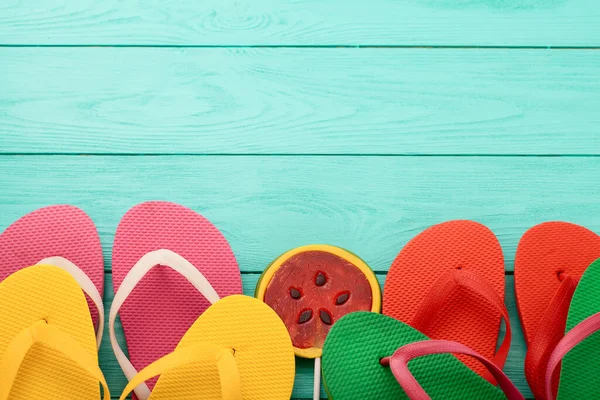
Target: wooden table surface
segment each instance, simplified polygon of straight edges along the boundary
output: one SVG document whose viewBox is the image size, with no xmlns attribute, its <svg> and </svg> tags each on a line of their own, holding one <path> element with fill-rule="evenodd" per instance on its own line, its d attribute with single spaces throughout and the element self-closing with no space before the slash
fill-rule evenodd
<svg viewBox="0 0 600 400">
<path fill-rule="evenodd" d="M 524 342 L 516 310 L 512 269 L 518 239 L 530 226 L 548 220 L 567 220 L 600 232 L 600 4 L 593 0 L 326 0 L 167 0 L 147 2 L 111 0 L 7 0 L 0 7 L 0 230 L 27 212 L 49 204 L 67 203 L 82 207 L 96 222 L 104 248 L 108 304 L 112 296 L 110 255 L 115 229 L 122 215 L 136 203 L 154 199 L 175 201 L 201 212 L 221 229 L 233 248 L 243 274 L 244 292 L 252 295 L 259 274 L 272 259 L 289 248 L 314 242 L 340 245 L 362 256 L 375 271 L 382 285 L 394 256 L 412 237 L 430 225 L 450 219 L 474 219 L 494 230 L 504 248 L 507 285 L 506 298 L 515 335 L 505 370 L 527 396 L 531 396 L 523 375 Z M 100 351 L 100 362 L 116 398 L 126 383 L 106 339 Z M 293 397 L 311 398 L 312 363 L 299 359 Z"/>
</svg>

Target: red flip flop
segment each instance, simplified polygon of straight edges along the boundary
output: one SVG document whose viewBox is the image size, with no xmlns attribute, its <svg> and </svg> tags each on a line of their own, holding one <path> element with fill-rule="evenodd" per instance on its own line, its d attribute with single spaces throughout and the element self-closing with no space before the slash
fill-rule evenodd
<svg viewBox="0 0 600 400">
<path fill-rule="evenodd" d="M 120 222 L 116 232 L 113 250 L 113 279 L 115 295 L 109 316 L 109 330 L 112 346 L 118 361 L 129 381 L 141 370 L 158 359 L 174 351 L 179 342 L 190 327 L 209 306 L 223 297 L 242 293 L 241 275 L 234 255 L 226 239 L 213 224 L 196 212 L 177 204 L 159 201 L 141 203 L 128 211 Z M 114 320 L 120 314 L 130 358 L 129 360 L 119 346 L 114 331 Z M 156 383 L 155 379 L 135 388 L 135 397 L 146 399 Z"/>
<path fill-rule="evenodd" d="M 103 313 L 102 297 L 104 282 L 104 266 L 102 250 L 96 227 L 88 215 L 79 208 L 68 205 L 55 205 L 36 210 L 22 217 L 9 226 L 0 236 L 0 282 L 16 271 L 37 264 L 50 264 L 66 270 L 72 275 L 85 292 L 93 322 L 97 330 L 98 347 L 102 337 Z"/>
<path fill-rule="evenodd" d="M 516 298 L 520 319 L 528 349 L 525 360 L 525 375 L 535 398 L 546 399 L 545 378 L 546 368 L 550 355 L 564 335 L 567 316 L 572 297 L 580 277 L 590 264 L 600 256 L 600 236 L 581 226 L 564 222 L 546 222 L 533 227 L 524 234 L 519 243 L 515 259 L 514 273 Z M 559 380 L 553 378 L 555 392 Z M 560 367 L 554 373 L 555 378 L 560 374 Z"/>
<path fill-rule="evenodd" d="M 472 221 L 459 220 L 446 222 L 430 227 L 411 240 L 401 251 L 392 264 L 385 281 L 383 299 L 383 314 L 393 317 L 414 327 L 432 339 L 449 340 L 461 343 L 490 359 L 502 369 L 507 356 L 511 339 L 508 313 L 504 304 L 504 260 L 501 247 L 493 232 L 483 225 Z M 474 371 L 490 380 L 494 380 L 481 364 L 465 356 L 458 357 Z M 500 329 L 501 316 L 507 325 L 506 334 L 499 348 L 495 352 Z"/>
</svg>

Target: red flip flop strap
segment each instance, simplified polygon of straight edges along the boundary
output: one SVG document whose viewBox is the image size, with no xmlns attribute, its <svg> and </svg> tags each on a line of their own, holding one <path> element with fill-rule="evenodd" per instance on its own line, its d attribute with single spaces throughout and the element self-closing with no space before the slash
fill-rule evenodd
<svg viewBox="0 0 600 400">
<path fill-rule="evenodd" d="M 552 352 L 564 335 L 568 311 L 573 294 L 577 285 L 577 281 L 573 278 L 568 276 L 563 279 L 550 303 L 546 309 L 538 327 L 529 345 L 525 359 L 525 375 L 531 389 L 536 399 L 546 399 L 546 393 L 545 384 L 546 378 L 545 374 L 548 361 Z M 554 370 L 553 387 L 553 393 L 556 393 L 558 385 L 558 377 L 560 373 L 559 367 Z"/>
<path fill-rule="evenodd" d="M 502 317 L 506 325 L 506 332 L 500 346 L 491 360 L 497 366 L 502 369 L 505 363 L 510 348 L 511 338 L 511 327 L 508 312 L 504 303 L 492 286 L 480 275 L 474 271 L 464 270 L 452 270 L 447 273 L 443 274 L 432 286 L 412 321 L 411 325 L 415 328 L 426 334 L 428 329 L 432 324 L 450 295 L 456 288 L 461 287 L 467 288 L 472 292 L 485 300 L 488 304 L 492 305 L 495 309 Z M 487 373 L 483 377 L 494 384 L 495 382 L 491 374 Z"/>
<path fill-rule="evenodd" d="M 479 360 L 497 380 L 501 389 L 509 400 L 524 400 L 523 396 L 507 376 L 503 373 L 501 368 L 469 347 L 459 343 L 445 340 L 426 340 L 408 344 L 398 349 L 391 357 L 387 357 L 382 360 L 383 365 L 389 365 L 395 377 L 405 392 L 411 400 L 430 400 L 430 398 L 411 373 L 408 367 L 408 362 L 412 359 L 428 355 L 447 353 L 468 355 Z"/>
<path fill-rule="evenodd" d="M 549 358 L 545 373 L 545 384 L 546 398 L 549 400 L 553 400 L 556 392 L 553 388 L 553 380 L 554 374 L 563 357 L 571 350 L 592 334 L 600 330 L 600 313 L 596 313 L 578 324 L 563 337 L 556 346 Z"/>
</svg>

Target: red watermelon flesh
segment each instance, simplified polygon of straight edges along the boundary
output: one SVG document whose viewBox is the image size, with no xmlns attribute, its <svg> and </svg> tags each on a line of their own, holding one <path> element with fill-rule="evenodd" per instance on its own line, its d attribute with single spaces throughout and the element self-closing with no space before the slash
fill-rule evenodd
<svg viewBox="0 0 600 400">
<path fill-rule="evenodd" d="M 314 347 L 321 348 L 332 325 L 343 316 L 353 311 L 370 311 L 372 306 L 372 291 L 368 280 L 359 268 L 339 256 L 323 251 L 308 251 L 299 253 L 284 261 L 274 274 L 265 291 L 264 300 L 280 317 L 288 329 L 294 346 L 303 349 Z"/>
</svg>

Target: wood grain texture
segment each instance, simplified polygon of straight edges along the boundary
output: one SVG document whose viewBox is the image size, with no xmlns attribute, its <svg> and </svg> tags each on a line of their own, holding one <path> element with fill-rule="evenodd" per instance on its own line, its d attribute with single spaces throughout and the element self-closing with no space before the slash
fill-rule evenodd
<svg viewBox="0 0 600 400">
<path fill-rule="evenodd" d="M 0 153 L 259 154 L 511 154 L 600 154 L 600 51 L 365 49 L 233 49 L 107 48 L 0 48 Z"/>
<path fill-rule="evenodd" d="M 525 396 L 532 397 L 524 376 L 523 363 L 526 347 L 520 327 L 514 294 L 514 281 L 512 276 L 507 276 L 505 301 L 509 313 L 513 335 L 510 352 L 504 370 L 509 377 Z M 108 331 L 105 331 L 105 338 L 99 352 L 100 365 L 110 386 L 113 398 L 118 398 L 126 384 L 126 380 L 114 356 L 108 337 Z M 293 398 L 312 399 L 313 365 L 312 361 L 298 358 L 296 364 L 296 376 L 293 394 Z M 260 274 L 242 274 L 244 294 L 252 296 Z M 106 284 L 104 296 L 107 311 L 113 299 L 112 277 L 111 273 L 106 273 L 105 278 Z M 120 324 L 117 319 L 116 329 L 118 340 L 125 350 L 126 345 Z M 385 281 L 385 273 L 378 273 L 377 277 L 382 289 Z M 326 398 L 325 392 L 322 386 L 321 397 Z"/>
<path fill-rule="evenodd" d="M 600 157 L 337 157 L 315 156 L 163 156 L 123 157 L 99 156 L 0 156 L 0 227 L 5 227 L 24 214 L 44 205 L 70 203 L 84 209 L 96 223 L 108 262 L 115 230 L 120 219 L 130 207 L 143 201 L 161 199 L 183 204 L 203 214 L 222 230 L 233 250 L 243 271 L 261 271 L 277 256 L 291 248 L 310 243 L 329 243 L 349 249 L 359 255 L 376 271 L 386 272 L 399 251 L 410 239 L 430 225 L 453 219 L 472 219 L 485 224 L 496 233 L 504 250 L 507 270 L 511 270 L 518 240 L 529 227 L 547 220 L 570 221 L 600 232 L 600 204 L 597 200 L 597 189 L 600 183 Z"/>
<path fill-rule="evenodd" d="M 400 249 L 415 235 L 432 224 L 452 219 L 473 219 L 488 225 L 497 235 L 504 249 L 507 277 L 506 300 L 513 329 L 513 342 L 505 370 L 523 393 L 531 398 L 523 373 L 525 346 L 516 310 L 512 272 L 517 241 L 530 226 L 548 220 L 567 220 L 600 232 L 600 156 L 600 3 L 592 0 L 374 0 L 368 2 L 329 0 L 169 0 L 146 2 L 130 0 L 6 0 L 0 4 L 0 231 L 26 213 L 48 204 L 71 203 L 86 210 L 98 226 L 105 258 L 107 310 L 112 300 L 111 250 L 115 230 L 122 215 L 133 205 L 153 198 L 174 201 L 201 212 L 223 231 L 239 261 L 245 293 L 252 296 L 259 274 L 270 261 L 289 248 L 316 242 L 336 244 L 354 251 L 371 265 L 383 285 L 388 268 Z M 106 336 L 100 351 L 100 362 L 116 399 L 126 383 Z M 312 398 L 312 361 L 298 360 L 293 398 Z M 125 341 L 118 323 L 119 341 Z"/>
<path fill-rule="evenodd" d="M 265 0 L 168 0 L 148 2 L 110 0 L 102 1 L 59 0 L 4 0 L 0 6 L 0 44 L 61 44 L 110 45 L 119 44 L 172 45 L 419 45 L 522 46 L 600 46 L 600 7 L 595 0 L 375 0 L 366 2 L 333 0 L 325 2 L 310 0 L 285 1 Z"/>
</svg>

